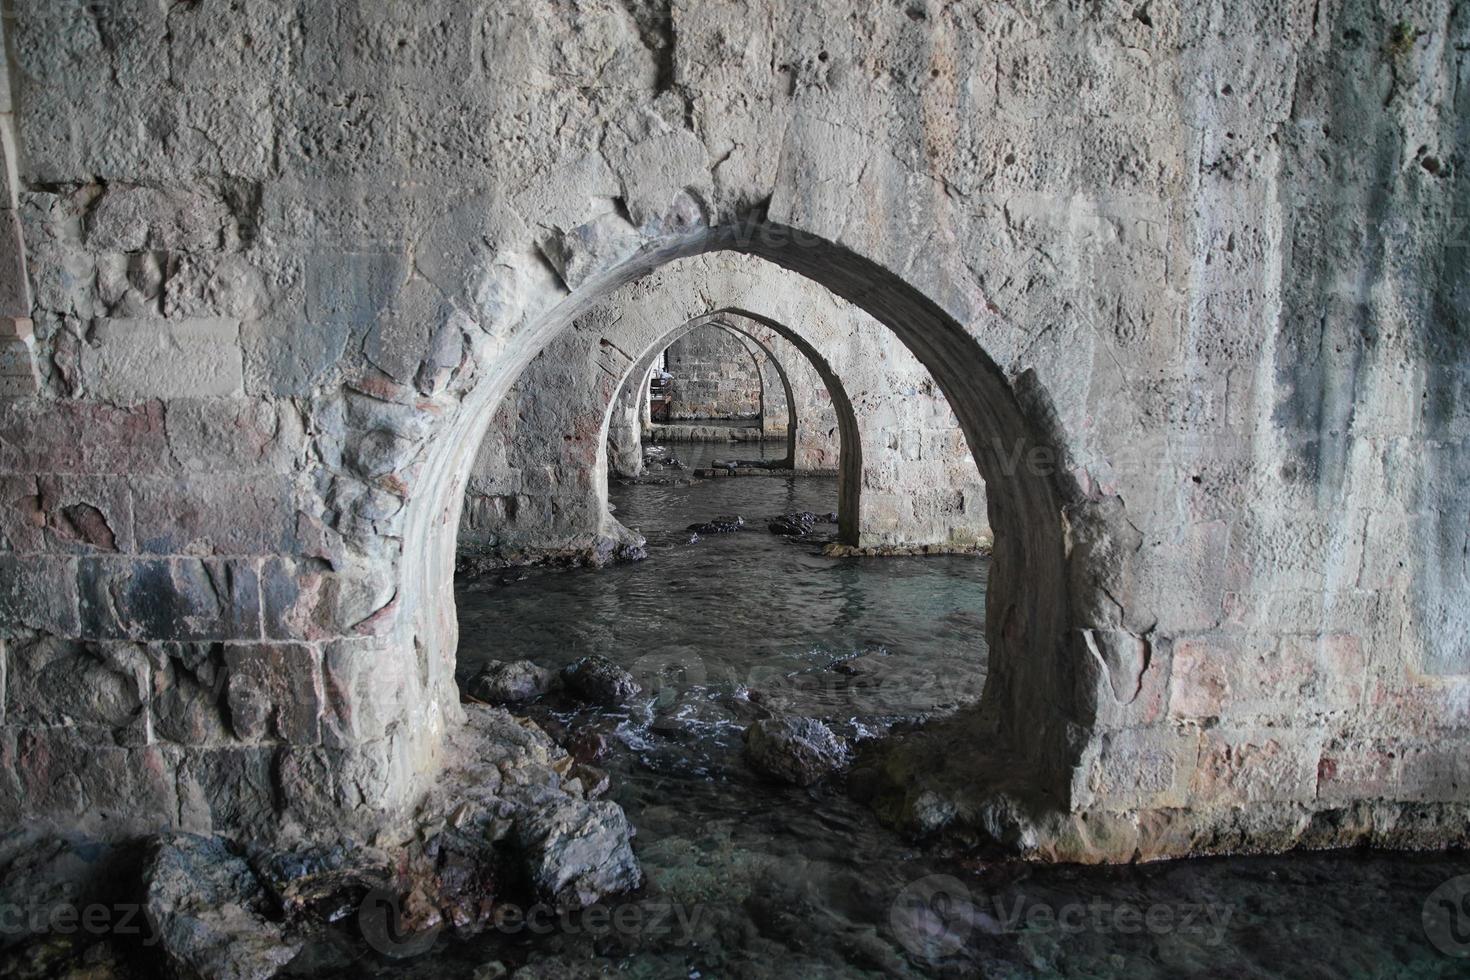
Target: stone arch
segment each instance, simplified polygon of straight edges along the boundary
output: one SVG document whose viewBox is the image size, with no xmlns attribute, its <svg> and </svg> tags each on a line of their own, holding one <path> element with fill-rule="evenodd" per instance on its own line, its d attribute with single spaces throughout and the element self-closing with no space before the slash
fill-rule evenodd
<svg viewBox="0 0 1470 980">
<path fill-rule="evenodd" d="M 688 332 L 669 344 L 667 354 L 673 381 L 671 387 L 671 421 L 676 424 L 700 425 L 716 419 L 734 419 L 749 423 L 758 421 L 761 414 L 763 377 L 760 368 L 760 356 L 741 335 L 711 325 L 709 330 Z"/>
<path fill-rule="evenodd" d="M 642 473 L 642 454 L 638 447 L 647 407 L 645 394 L 654 364 L 663 350 L 655 346 L 639 359 L 613 402 L 609 422 L 609 470 L 619 476 L 636 476 Z M 740 338 L 751 357 L 762 384 L 762 436 L 769 431 L 766 419 L 768 400 L 765 393 L 770 383 L 767 376 L 772 369 L 782 390 L 786 417 L 785 440 L 787 446 L 785 459 L 771 463 L 773 467 L 792 468 L 795 464 L 797 434 L 799 423 L 793 387 L 787 368 L 774 350 L 721 323 L 716 322 L 707 325 L 727 331 Z M 757 349 L 767 356 L 764 365 L 756 354 Z"/>
<path fill-rule="evenodd" d="M 608 505 L 607 475 L 612 466 L 607 448 L 617 407 L 616 395 L 645 373 L 657 353 L 697 329 L 714 326 L 757 346 L 770 357 L 773 340 L 780 337 L 810 365 L 837 413 L 843 469 L 838 473 L 839 539 L 848 544 L 859 544 L 863 452 L 857 419 L 839 374 L 798 330 L 767 316 L 742 309 L 726 308 L 689 317 L 671 329 L 661 329 L 659 314 L 637 306 L 628 311 L 612 301 L 592 308 L 547 348 L 549 359 L 533 361 L 528 373 L 540 365 L 535 381 L 551 389 L 530 400 L 531 437 L 512 440 L 516 449 L 530 456 L 515 463 L 538 474 L 541 484 L 555 492 L 556 500 L 527 500 L 501 508 L 471 506 L 471 515 L 483 510 L 516 516 L 505 522 L 493 546 L 511 557 L 552 556 L 602 562 L 627 545 L 641 545 L 641 538 L 614 518 Z M 477 547 L 485 543 L 486 527 L 462 526 L 461 534 Z M 519 424 L 527 421 L 517 410 Z"/>
<path fill-rule="evenodd" d="M 989 751 L 1005 746 L 1034 764 L 1025 768 L 1029 786 L 1056 801 L 1070 800 L 1076 758 L 1075 725 L 1088 723 L 1086 708 L 1079 709 L 1076 679 L 1066 666 L 1067 634 L 1073 588 L 1087 594 L 1099 586 L 1086 578 L 1069 580 L 1062 501 L 1068 495 L 1055 462 L 1071 458 L 1047 397 L 1028 375 L 1013 383 L 967 330 L 932 299 L 889 270 L 833 242 L 783 226 L 768 224 L 755 227 L 726 226 L 688 234 L 660 248 L 649 248 L 589 279 L 527 329 L 466 393 L 460 410 L 433 434 L 419 472 L 419 488 L 410 496 L 404 529 L 401 629 L 412 630 L 426 670 L 426 687 L 446 699 L 453 696 L 453 653 L 457 640 L 452 593 L 454 539 L 467 467 L 487 423 L 487 412 L 535 355 L 615 289 L 632 285 L 664 265 L 717 252 L 740 253 L 796 273 L 870 315 L 893 332 L 929 372 L 953 409 L 990 494 L 987 507 L 996 536 L 986 622 L 992 667 L 977 723 L 990 731 Z M 1083 595 L 1074 601 L 1097 603 Z"/>
</svg>

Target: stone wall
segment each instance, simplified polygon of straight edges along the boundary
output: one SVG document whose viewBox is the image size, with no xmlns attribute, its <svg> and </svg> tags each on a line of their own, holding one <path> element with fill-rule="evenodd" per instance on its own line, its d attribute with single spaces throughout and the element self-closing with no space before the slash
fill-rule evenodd
<svg viewBox="0 0 1470 980">
<path fill-rule="evenodd" d="M 670 418 L 676 421 L 717 419 L 759 419 L 763 416 L 762 379 L 758 365 L 745 344 L 727 332 L 713 326 L 692 331 L 670 344 L 667 350 L 667 367 L 673 378 L 671 393 Z"/>
<path fill-rule="evenodd" d="M 29 356 L 36 388 L 9 382 L 0 420 L 4 542 L 0 594 L 6 660 L 0 810 L 7 822 L 255 826 L 380 824 L 413 805 L 457 716 L 452 565 L 459 513 L 480 439 L 516 377 L 558 334 L 609 295 L 681 257 L 732 250 L 786 267 L 861 307 L 901 339 L 946 396 L 984 477 L 996 542 L 985 639 L 991 666 L 983 705 L 906 747 L 943 749 L 923 768 L 885 763 L 893 814 L 939 814 L 1036 855 L 1094 859 L 1351 842 L 1438 844 L 1464 836 L 1470 701 L 1466 549 L 1470 515 L 1466 241 L 1466 20 L 1450 0 L 1045 5 L 736 3 L 113 4 L 18 1 L 9 10 L 20 232 L 0 241 L 5 270 L 27 270 L 33 338 L 8 327 L 6 365 Z"/>
</svg>

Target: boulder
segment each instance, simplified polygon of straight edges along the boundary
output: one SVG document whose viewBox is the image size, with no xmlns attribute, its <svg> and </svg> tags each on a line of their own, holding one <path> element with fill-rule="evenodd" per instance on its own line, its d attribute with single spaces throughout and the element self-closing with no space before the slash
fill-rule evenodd
<svg viewBox="0 0 1470 980">
<path fill-rule="evenodd" d="M 300 949 L 300 942 L 289 940 L 282 924 L 266 918 L 269 902 L 266 890 L 242 856 L 235 854 L 223 839 L 175 833 L 158 839 L 145 863 L 146 913 L 161 948 L 181 976 L 220 980 L 269 980 L 294 958 Z"/>
<path fill-rule="evenodd" d="M 623 706 L 642 693 L 642 688 L 628 671 L 605 657 L 598 655 L 588 655 L 562 669 L 561 677 L 568 690 L 585 700 L 611 707 Z"/>
<path fill-rule="evenodd" d="M 744 737 L 746 758 L 751 767 L 764 775 L 799 786 L 809 786 L 831 773 L 844 768 L 849 760 L 848 747 L 826 725 L 816 719 L 782 717 L 757 720 L 748 727 Z"/>
<path fill-rule="evenodd" d="M 540 696 L 549 689 L 552 679 L 551 672 L 527 660 L 510 662 L 491 661 L 469 683 L 466 693 L 478 700 L 495 704 L 524 702 Z"/>
<path fill-rule="evenodd" d="M 513 834 L 515 849 L 539 898 L 561 909 L 582 909 L 607 896 L 639 888 L 644 878 L 630 843 L 634 832 L 621 807 L 609 801 L 588 802 L 569 800 L 523 811 L 517 816 Z"/>
</svg>

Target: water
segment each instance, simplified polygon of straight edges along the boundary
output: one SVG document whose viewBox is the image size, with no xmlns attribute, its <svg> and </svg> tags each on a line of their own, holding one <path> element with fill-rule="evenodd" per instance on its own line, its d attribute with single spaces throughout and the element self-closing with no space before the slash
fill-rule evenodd
<svg viewBox="0 0 1470 980">
<path fill-rule="evenodd" d="M 511 572 L 459 588 L 462 680 L 485 660 L 526 658 L 556 669 L 585 654 L 600 653 L 631 668 L 649 692 L 645 702 L 622 710 L 538 704 L 527 711 L 557 736 L 596 731 L 608 736 L 612 793 L 638 829 L 637 851 L 650 881 L 641 894 L 615 903 L 623 925 L 605 930 L 578 918 L 545 937 L 496 935 L 440 949 L 418 966 L 425 976 L 471 976 L 492 959 L 518 964 L 530 956 L 545 976 L 617 975 L 658 977 L 1049 976 L 1460 976 L 1469 961 L 1450 959 L 1426 939 L 1420 915 L 1433 888 L 1470 868 L 1463 855 L 1339 854 L 1195 861 L 1100 869 L 981 864 L 924 852 L 886 830 L 835 783 L 805 790 L 775 785 L 752 774 L 740 759 L 741 729 L 770 710 L 820 717 L 850 739 L 861 740 L 978 698 L 984 681 L 983 611 L 989 562 L 982 558 L 828 559 L 817 542 L 784 540 L 765 530 L 768 519 L 788 511 L 830 512 L 837 505 L 834 480 L 743 476 L 686 484 L 691 469 L 722 459 L 781 455 L 776 445 L 684 445 L 659 449 L 684 461 L 683 472 L 654 466 L 651 476 L 669 481 L 611 487 L 619 519 L 649 537 L 648 561 L 601 570 Z M 746 518 L 742 531 L 692 540 L 686 525 L 731 513 Z"/>
</svg>

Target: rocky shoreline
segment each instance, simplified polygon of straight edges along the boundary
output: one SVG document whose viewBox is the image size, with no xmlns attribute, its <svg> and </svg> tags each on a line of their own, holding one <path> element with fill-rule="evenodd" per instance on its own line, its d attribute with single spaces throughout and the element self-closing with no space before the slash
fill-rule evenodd
<svg viewBox="0 0 1470 980">
<path fill-rule="evenodd" d="M 393 958 L 423 953 L 444 932 L 464 939 L 493 927 L 501 910 L 542 907 L 559 912 L 582 910 L 607 897 L 639 889 L 644 875 L 632 848 L 633 828 L 618 804 L 599 798 L 607 786 L 606 776 L 582 764 L 534 723 L 488 705 L 468 704 L 468 722 L 451 735 L 452 762 L 402 832 L 383 831 L 371 842 L 341 840 L 265 849 L 223 837 L 176 833 L 109 843 L 77 838 L 12 837 L 0 844 L 0 904 L 21 912 L 0 925 L 0 976 L 75 980 L 158 975 L 256 980 L 274 977 L 299 957 L 337 959 L 343 929 L 378 954 Z"/>
</svg>

